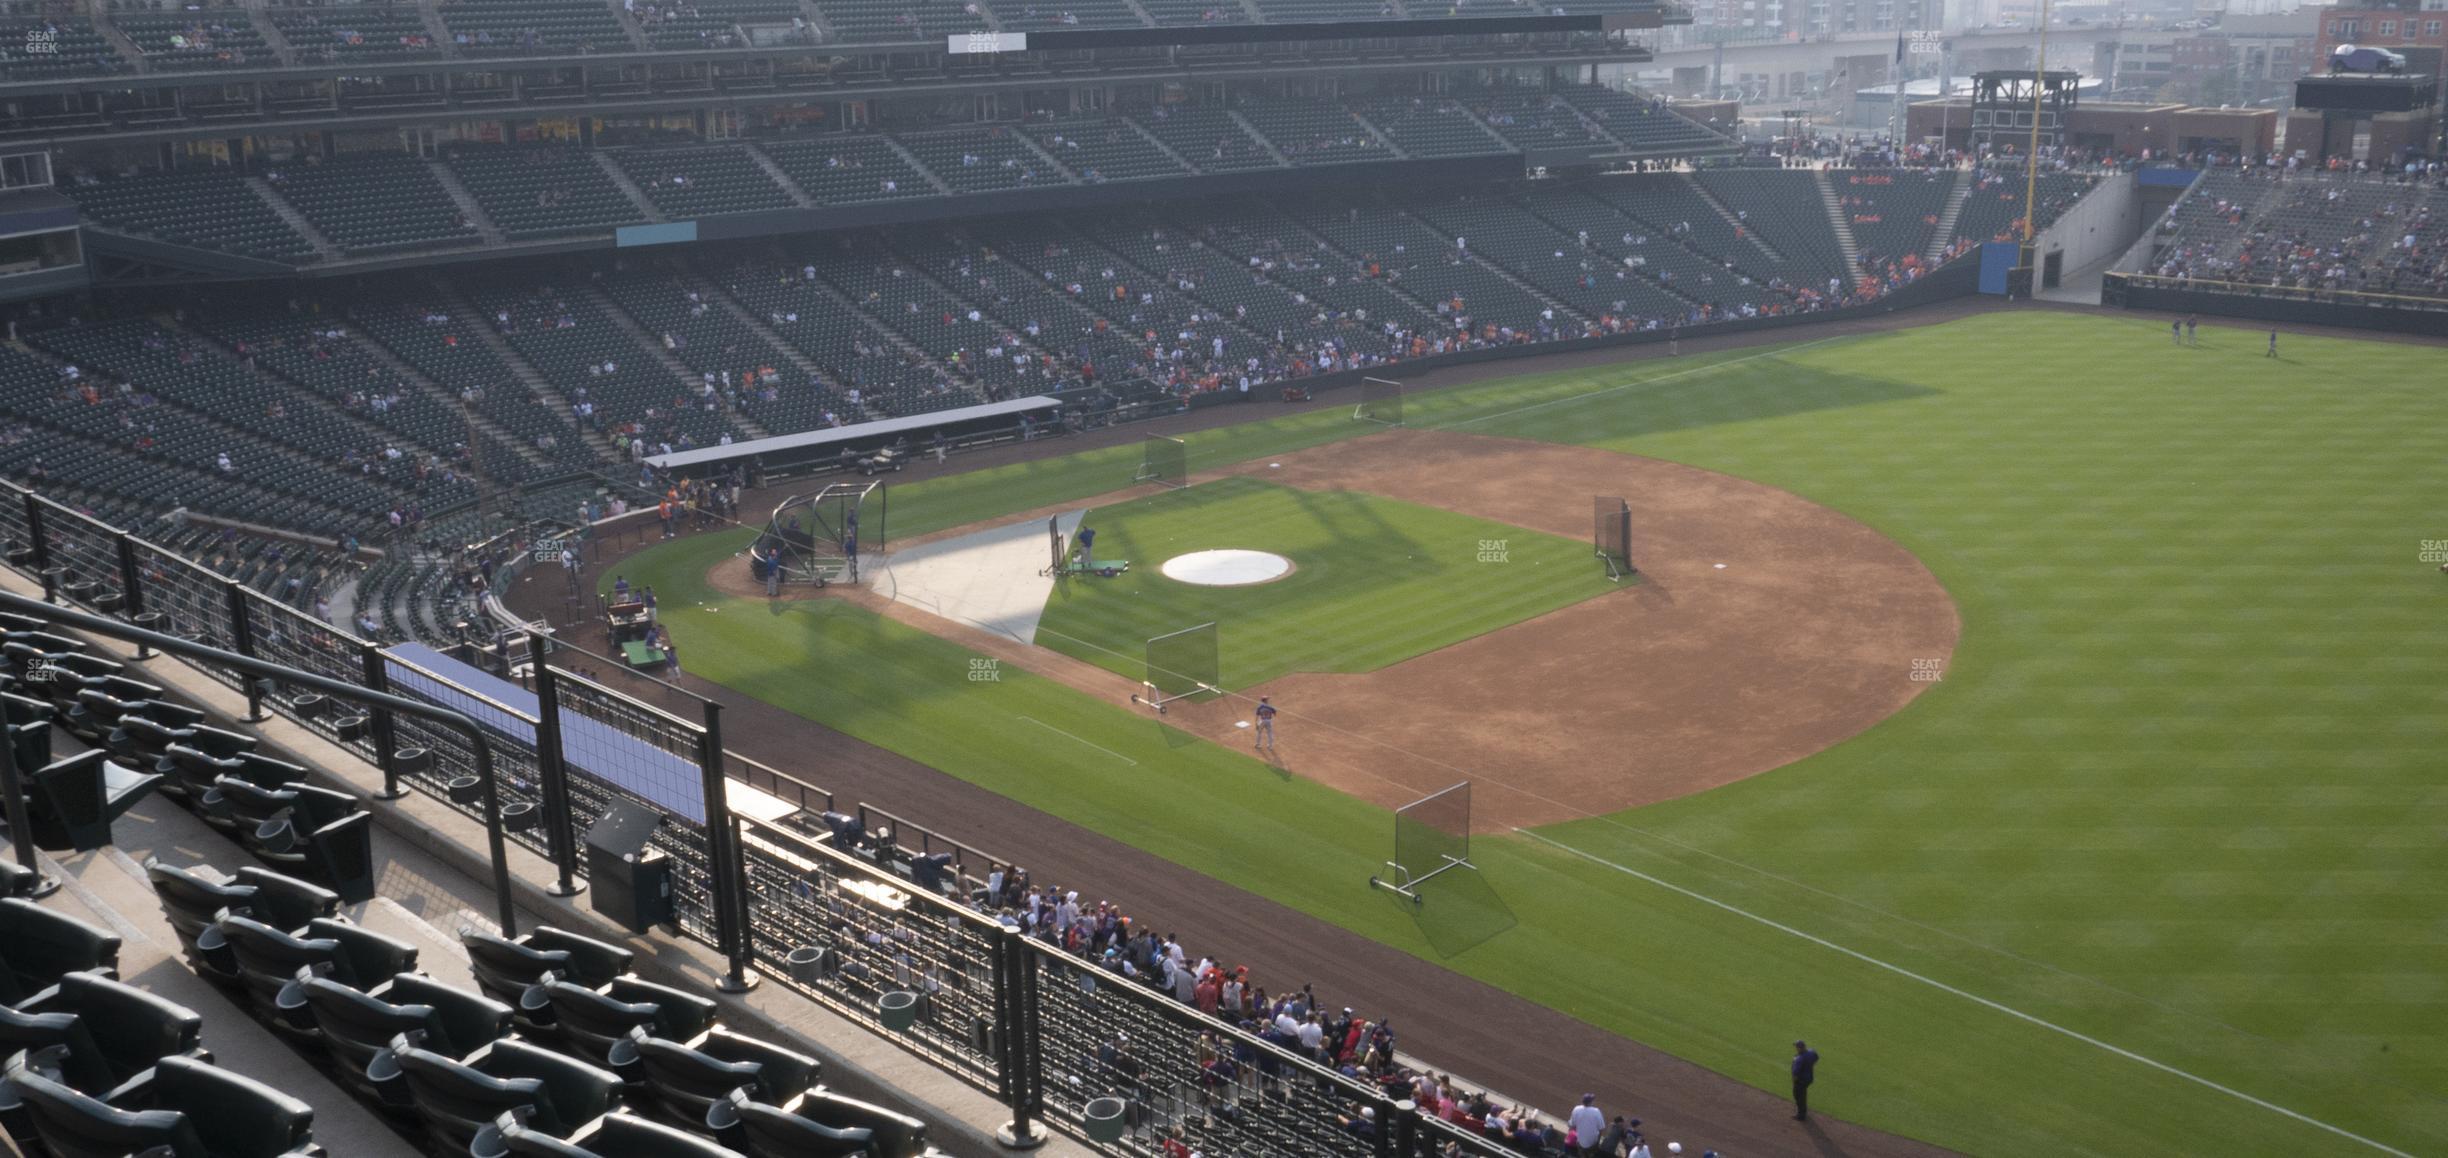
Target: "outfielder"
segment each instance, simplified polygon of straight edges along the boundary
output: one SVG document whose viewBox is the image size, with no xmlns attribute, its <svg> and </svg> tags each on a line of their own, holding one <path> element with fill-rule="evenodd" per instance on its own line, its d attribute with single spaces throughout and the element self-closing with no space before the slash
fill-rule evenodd
<svg viewBox="0 0 2448 1158">
<path fill-rule="evenodd" d="M 1257 720 L 1253 746 L 1270 750 L 1275 748 L 1274 720 L 1278 710 L 1265 695 L 1261 697 L 1255 712 Z"/>
</svg>

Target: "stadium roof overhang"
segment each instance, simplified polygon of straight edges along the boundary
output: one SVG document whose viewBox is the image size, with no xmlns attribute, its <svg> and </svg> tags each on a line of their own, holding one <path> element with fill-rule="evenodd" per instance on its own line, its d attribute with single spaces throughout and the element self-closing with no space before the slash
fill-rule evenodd
<svg viewBox="0 0 2448 1158">
<path fill-rule="evenodd" d="M 959 427 L 982 422 L 1017 421 L 1020 416 L 1049 410 L 1060 405 L 1060 400 L 1046 394 L 997 402 L 751 440 L 646 457 L 646 462 L 658 469 L 686 471 L 721 466 L 770 455 L 803 463 L 848 448 L 871 448 L 924 431 Z"/>
<path fill-rule="evenodd" d="M 1637 31 L 1689 23 L 1689 16 L 1677 9 L 1656 7 L 1601 14 L 1462 16 L 1416 19 L 1099 29 L 1057 29 L 1019 33 L 960 34 L 945 38 L 889 42 L 830 42 L 800 45 L 525 56 L 450 57 L 181 72 L 148 72 L 0 82 L 0 99 L 180 88 L 210 89 L 236 84 L 335 81 L 454 73 L 495 74 L 579 69 L 616 71 L 640 66 L 767 61 L 831 61 L 849 57 L 941 53 L 968 54 L 972 40 L 980 52 L 1045 52 L 1134 47 L 1187 47 L 1246 44 L 1515 36 L 1542 33 Z"/>
</svg>

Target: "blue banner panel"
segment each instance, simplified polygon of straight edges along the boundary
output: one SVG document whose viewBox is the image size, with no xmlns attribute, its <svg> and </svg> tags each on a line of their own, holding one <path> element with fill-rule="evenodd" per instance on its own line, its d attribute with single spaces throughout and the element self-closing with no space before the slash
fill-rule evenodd
<svg viewBox="0 0 2448 1158">
<path fill-rule="evenodd" d="M 2008 291 L 2009 275 L 2020 257 L 2020 244 L 2015 242 L 1988 242 L 1981 246 L 1978 293 L 2004 296 Z"/>
<path fill-rule="evenodd" d="M 2189 188 L 2199 176 L 2199 170 L 2171 168 L 2144 168 L 2136 171 L 2137 185 L 2144 187 L 2162 187 Z"/>
<path fill-rule="evenodd" d="M 564 711 L 560 716 L 564 763 L 575 771 L 590 775 L 702 826 L 705 816 L 702 774 L 697 764 L 574 712 Z M 407 642 L 386 649 L 386 655 L 414 666 L 414 670 L 397 661 L 386 666 L 392 688 L 401 694 L 464 713 L 489 730 L 531 748 L 535 743 L 535 727 L 527 721 L 539 713 L 537 697 L 530 691 L 416 642 Z"/>
<path fill-rule="evenodd" d="M 691 221 L 624 226 L 616 229 L 616 246 L 621 248 L 694 242 L 698 240 L 697 221 Z"/>
</svg>

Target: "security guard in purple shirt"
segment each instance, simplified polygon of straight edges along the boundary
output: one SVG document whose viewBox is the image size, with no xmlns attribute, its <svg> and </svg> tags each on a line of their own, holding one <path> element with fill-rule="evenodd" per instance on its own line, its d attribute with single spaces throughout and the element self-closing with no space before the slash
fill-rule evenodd
<svg viewBox="0 0 2448 1158">
<path fill-rule="evenodd" d="M 1796 1106 L 1795 1120 L 1807 1121 L 1809 1116 L 1808 1105 L 1808 1091 L 1815 1078 L 1815 1068 L 1820 1055 L 1803 1041 L 1797 1040 L 1794 1044 L 1795 1054 L 1790 1064 L 1793 1100 Z"/>
</svg>

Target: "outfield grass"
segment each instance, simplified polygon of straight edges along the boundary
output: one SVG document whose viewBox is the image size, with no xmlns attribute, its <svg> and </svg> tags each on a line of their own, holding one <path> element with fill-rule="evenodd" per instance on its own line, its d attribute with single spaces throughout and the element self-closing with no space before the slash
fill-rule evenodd
<svg viewBox="0 0 2448 1158">
<path fill-rule="evenodd" d="M 700 579 L 726 540 L 687 540 L 653 549 L 624 569 L 656 584 L 694 670 L 1196 868 L 1763 1087 L 1777 1088 L 1785 1043 L 1805 1034 L 1828 1055 L 1814 1100 L 1831 1113 L 1980 1154 L 2355 1153 L 2372 1149 L 2306 1118 L 2406 1153 L 2448 1153 L 2448 790 L 2438 769 L 2448 718 L 2448 582 L 2416 556 L 2424 539 L 2448 539 L 2448 463 L 2427 433 L 2448 427 L 2448 354 L 2400 345 L 2289 337 L 2281 362 L 2260 358 L 2260 333 L 2209 327 L 2190 351 L 2141 323 L 2030 312 L 1724 358 L 1541 376 L 1407 399 L 1410 424 L 1584 443 L 1684 461 L 1786 487 L 1879 527 L 1921 555 L 1958 600 L 1967 629 L 1945 680 L 1897 717 L 1826 753 L 1732 786 L 1667 804 L 1477 843 L 1484 880 L 1519 923 L 1465 952 L 1356 885 L 1382 856 L 1383 813 L 1036 679 L 965 686 L 965 651 L 837 605 L 722 601 Z M 1111 463 L 1069 461 L 896 488 L 894 499 L 948 525 L 1112 490 Z M 1352 424 L 1311 415 L 1192 437 L 1201 466 L 1327 441 Z"/>
<path fill-rule="evenodd" d="M 1310 491 L 1243 477 L 1230 477 L 1095 509 L 1082 524 L 1096 529 L 1098 556 L 1133 559 L 1133 570 L 1113 578 L 1075 578 L 1057 585 L 1040 624 L 1036 642 L 1135 679 L 1144 675 L 1145 640 L 1212 620 L 1218 624 L 1222 687 L 1236 691 L 1289 672 L 1366 672 L 1617 589 L 1593 561 L 1590 544 L 1441 510 L 1349 491 Z M 1292 559 L 1296 571 L 1276 582 L 1237 588 L 1198 586 L 1167 578 L 1158 571 L 1163 560 L 1192 551 L 1225 548 L 1269 550 Z"/>
</svg>

